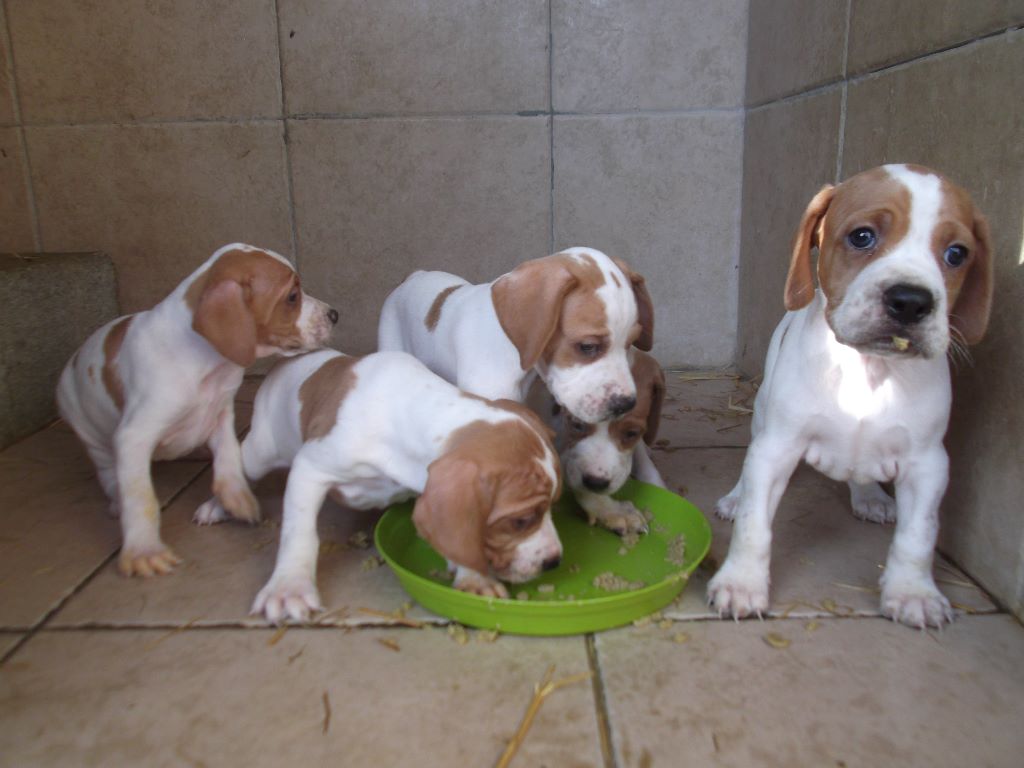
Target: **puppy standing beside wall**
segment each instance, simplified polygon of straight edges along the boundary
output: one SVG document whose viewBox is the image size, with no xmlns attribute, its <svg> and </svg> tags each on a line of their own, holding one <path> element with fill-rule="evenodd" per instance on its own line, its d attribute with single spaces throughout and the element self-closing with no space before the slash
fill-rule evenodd
<svg viewBox="0 0 1024 768">
<path fill-rule="evenodd" d="M 949 343 L 974 344 L 982 338 L 988 322 L 992 291 L 991 248 L 988 227 L 966 192 L 930 170 L 917 166 L 889 165 L 858 174 L 837 187 L 826 186 L 810 203 L 800 224 L 785 291 L 787 314 L 772 336 L 762 385 L 756 399 L 751 441 L 738 485 L 716 505 L 719 516 L 736 520 L 727 558 L 708 586 L 708 598 L 720 612 L 740 617 L 767 610 L 772 519 L 792 471 L 801 459 L 833 479 L 848 481 L 855 515 L 878 522 L 897 522 L 881 583 L 881 609 L 885 616 L 913 626 L 938 625 L 951 619 L 950 603 L 936 588 L 931 571 L 940 502 L 948 482 L 948 458 L 942 443 L 949 417 L 951 390 L 946 354 Z M 819 248 L 818 275 L 820 290 L 815 291 L 810 260 L 813 246 Z M 895 501 L 877 484 L 886 480 L 895 483 Z"/>
<path fill-rule="evenodd" d="M 562 549 L 549 512 L 561 486 L 559 469 L 546 427 L 527 408 L 511 402 L 493 402 L 459 391 L 406 353 L 386 352 L 355 359 L 333 351 L 320 351 L 281 363 L 267 376 L 256 397 L 251 429 L 241 448 L 246 475 L 255 480 L 275 468 L 291 467 L 285 493 L 281 540 L 274 572 L 252 607 L 275 623 L 287 617 L 301 622 L 321 606 L 315 582 L 318 547 L 316 520 L 326 494 L 333 491 L 347 507 L 358 509 L 382 508 L 420 493 L 412 516 L 418 532 L 455 567 L 454 587 L 479 594 L 507 598 L 507 590 L 499 580 L 522 583 L 559 564 Z M 197 509 L 197 522 L 215 522 L 225 517 L 216 498 Z"/>
<path fill-rule="evenodd" d="M 98 329 L 69 360 L 56 390 L 59 411 L 85 445 L 115 515 L 119 513 L 124 538 L 118 564 L 124 575 L 166 573 L 181 560 L 160 540 L 159 508 L 150 473 L 151 460 L 180 457 L 208 441 L 214 457 L 214 493 L 232 516 L 249 521 L 258 520 L 259 508 L 243 476 L 234 428 L 233 400 L 246 368 L 259 357 L 310 350 L 325 344 L 339 315 L 331 308 L 304 293 L 292 266 L 279 254 L 238 243 L 220 248 L 165 299 L 150 310 L 119 318 Z"/>
</svg>

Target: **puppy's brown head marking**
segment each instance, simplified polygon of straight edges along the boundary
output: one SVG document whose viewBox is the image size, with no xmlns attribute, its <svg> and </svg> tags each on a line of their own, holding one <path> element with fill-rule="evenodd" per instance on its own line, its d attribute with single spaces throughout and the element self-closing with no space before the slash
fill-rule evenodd
<svg viewBox="0 0 1024 768">
<path fill-rule="evenodd" d="M 427 485 L 414 506 L 413 520 L 420 534 L 440 553 L 451 561 L 485 574 L 491 566 L 499 573 L 511 563 L 517 544 L 535 532 L 541 525 L 556 490 L 555 484 L 544 468 L 545 457 L 554 453 L 537 431 L 518 419 L 495 423 L 475 421 L 453 432 L 447 441 L 443 455 L 429 466 Z"/>
<path fill-rule="evenodd" d="M 320 439 L 331 432 L 337 422 L 338 414 L 344 399 L 355 386 L 357 379 L 356 373 L 351 368 L 360 361 L 360 357 L 341 356 L 330 359 L 314 372 L 304 381 L 299 390 L 300 409 L 300 424 L 302 436 L 305 441 Z M 287 364 L 292 360 L 302 358 L 293 358 L 282 364 Z"/>
<path fill-rule="evenodd" d="M 205 338 L 224 357 L 241 366 L 248 366 L 256 359 L 258 347 L 271 347 L 284 350 L 296 350 L 302 348 L 302 336 L 298 324 L 303 298 L 298 277 L 291 267 L 264 251 L 239 249 L 225 252 L 204 272 L 196 278 L 186 291 L 185 300 L 193 312 L 193 329 Z"/>
<path fill-rule="evenodd" d="M 441 315 L 443 305 L 448 296 L 460 287 L 460 285 L 454 285 L 441 290 L 431 305 L 424 321 L 428 331 L 433 331 L 436 327 Z"/>
<path fill-rule="evenodd" d="M 134 316 L 130 315 L 119 319 L 110 329 L 103 343 L 104 361 L 101 374 L 102 381 L 111 399 L 119 410 L 123 410 L 124 404 L 124 386 L 117 365 L 117 358 L 130 324 Z M 90 365 L 90 374 L 92 369 Z"/>
</svg>

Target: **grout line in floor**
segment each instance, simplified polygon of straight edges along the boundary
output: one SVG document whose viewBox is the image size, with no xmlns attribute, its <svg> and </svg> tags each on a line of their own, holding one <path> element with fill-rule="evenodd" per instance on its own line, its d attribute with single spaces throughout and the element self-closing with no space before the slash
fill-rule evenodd
<svg viewBox="0 0 1024 768">
<path fill-rule="evenodd" d="M 611 721 L 607 706 L 607 702 L 603 678 L 600 666 L 594 633 L 588 633 L 585 637 L 585 641 L 588 663 L 592 675 L 591 679 L 601 751 L 605 768 L 618 768 L 611 731 Z"/>
</svg>

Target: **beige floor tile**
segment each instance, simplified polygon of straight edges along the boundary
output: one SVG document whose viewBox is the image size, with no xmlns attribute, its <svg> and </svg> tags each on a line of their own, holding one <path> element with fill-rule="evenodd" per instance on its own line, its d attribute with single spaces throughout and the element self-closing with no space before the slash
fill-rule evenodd
<svg viewBox="0 0 1024 768">
<path fill-rule="evenodd" d="M 750 766 L 1019 765 L 1024 739 L 1019 725 L 1024 717 L 1024 629 L 1007 615 L 964 618 L 940 633 L 923 633 L 877 619 L 728 623 L 706 622 L 686 624 L 684 638 L 677 629 L 628 629 L 599 635 L 597 646 L 615 747 L 622 767 L 653 765 Z"/>
<path fill-rule="evenodd" d="M 162 631 L 42 632 L 25 645 L 0 672 L 1 753 L 12 765 L 65 765 L 71 753 L 78 765 L 287 765 L 476 766 L 493 764 L 521 719 L 537 682 L 550 664 L 556 666 L 556 677 L 588 671 L 585 644 L 581 638 L 539 640 L 508 637 L 487 644 L 475 638 L 460 646 L 442 630 L 292 630 L 271 647 L 272 630 L 194 630 L 171 634 Z M 525 766 L 598 766 L 602 765 L 591 684 L 583 682 L 558 690 L 545 702 L 514 764 Z M 331 707 L 329 723 L 325 719 L 324 693 Z M 380 641 L 398 643 L 397 652 Z"/>
<path fill-rule="evenodd" d="M 14 123 L 15 109 L 13 87 L 13 79 L 7 65 L 9 46 L 5 8 L 0 4 L 0 45 L 0 124 L 9 124 Z"/>
<path fill-rule="evenodd" d="M 186 561 L 169 576 L 147 580 L 121 578 L 113 564 L 101 571 L 53 620 L 53 626 L 111 624 L 135 626 L 238 623 L 262 625 L 264 620 L 248 615 L 253 599 L 272 574 L 277 551 L 285 473 L 274 474 L 254 486 L 264 514 L 264 523 L 255 527 L 232 523 L 200 528 L 191 522 L 195 508 L 210 496 L 210 471 L 206 472 L 164 512 L 162 523 L 163 539 Z M 410 600 L 388 568 L 377 563 L 374 549 L 354 546 L 348 542 L 355 533 L 364 532 L 371 538 L 379 513 L 344 510 L 329 501 L 318 518 L 321 550 L 318 566 L 318 583 L 326 612 L 324 622 L 343 625 L 388 623 L 388 619 L 358 610 L 364 608 L 391 613 Z M 413 618 L 434 620 L 432 615 L 416 607 L 407 614 Z"/>
<path fill-rule="evenodd" d="M 738 379 L 730 374 L 696 371 L 666 371 L 666 395 L 662 408 L 659 434 L 654 447 L 656 457 L 684 448 L 701 447 L 745 447 L 749 441 L 750 413 L 757 390 L 750 381 Z"/>
<path fill-rule="evenodd" d="M 93 468 L 70 428 L 60 422 L 0 452 L 0 508 L 5 511 L 0 541 L 0 626 L 12 628 L 31 627 L 119 547 L 120 535 L 118 521 L 108 515 L 108 502 L 94 476 Z M 161 462 L 154 465 L 154 483 L 161 502 L 166 503 L 200 473 L 205 465 L 192 461 Z"/>
<path fill-rule="evenodd" d="M 851 514 L 846 486 L 829 479 L 803 465 L 796 472 L 781 503 L 773 527 L 771 615 L 824 615 L 837 614 L 879 615 L 877 585 L 894 529 L 858 520 Z M 705 603 L 705 587 L 710 574 L 725 559 L 733 525 L 714 516 L 714 503 L 730 490 L 740 476 L 745 451 L 738 449 L 683 449 L 669 453 L 654 452 L 654 459 L 671 489 L 687 488 L 684 495 L 704 512 L 712 527 L 712 546 L 707 560 L 697 571 L 678 602 L 664 613 L 671 618 L 689 618 L 713 616 Z M 963 611 L 983 612 L 995 610 L 993 603 L 958 569 L 940 556 L 936 558 L 935 574 L 940 590 Z"/>
</svg>

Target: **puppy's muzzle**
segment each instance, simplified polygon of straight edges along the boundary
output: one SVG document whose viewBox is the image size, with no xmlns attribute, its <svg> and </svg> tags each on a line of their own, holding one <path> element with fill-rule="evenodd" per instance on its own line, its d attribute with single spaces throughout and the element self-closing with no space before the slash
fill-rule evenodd
<svg viewBox="0 0 1024 768">
<path fill-rule="evenodd" d="M 906 326 L 914 325 L 920 322 L 933 312 L 935 305 L 934 297 L 931 291 L 921 287 L 907 284 L 898 284 L 890 287 L 884 291 L 882 298 L 887 315 L 901 325 Z"/>
<path fill-rule="evenodd" d="M 632 410 L 636 404 L 636 400 L 635 396 L 615 395 L 609 400 L 609 410 L 612 415 L 616 417 L 622 416 Z"/>
</svg>

